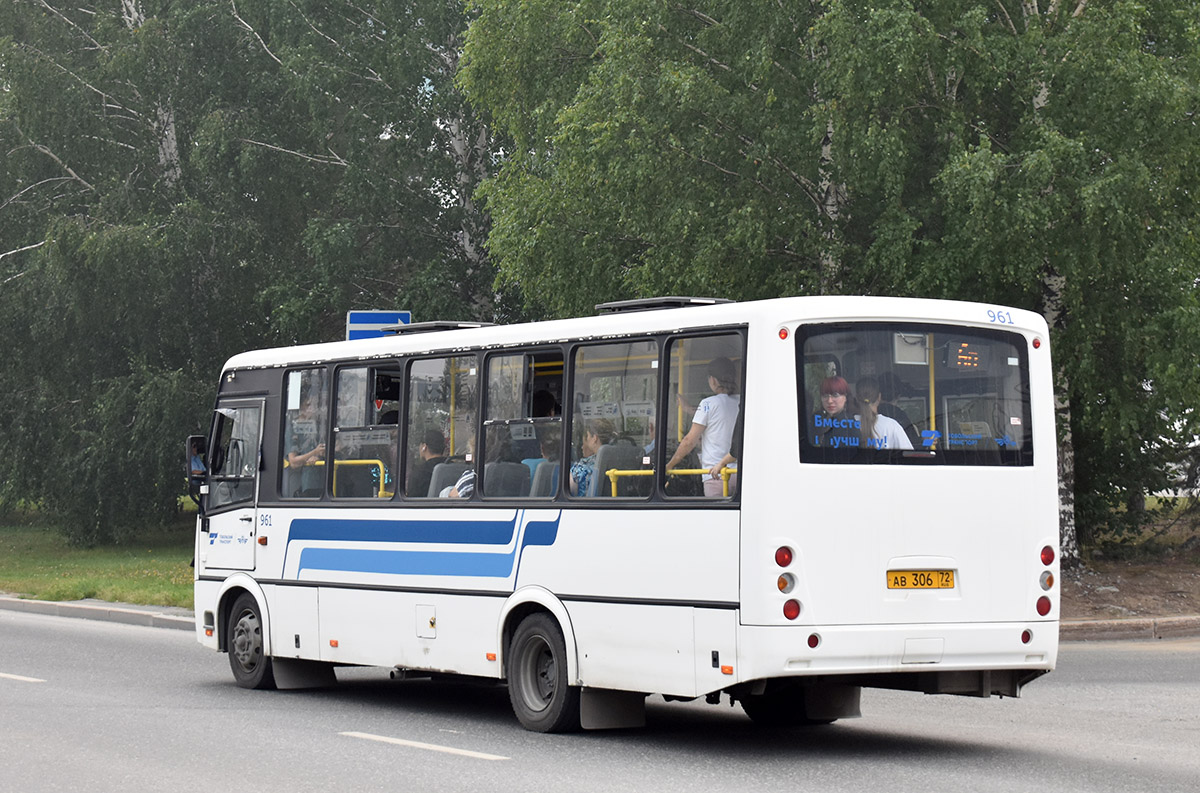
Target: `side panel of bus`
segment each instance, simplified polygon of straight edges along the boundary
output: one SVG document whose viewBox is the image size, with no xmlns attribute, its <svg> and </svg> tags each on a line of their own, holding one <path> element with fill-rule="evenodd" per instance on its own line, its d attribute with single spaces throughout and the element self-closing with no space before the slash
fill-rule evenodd
<svg viewBox="0 0 1200 793">
<path fill-rule="evenodd" d="M 692 696 L 727 685 L 731 681 L 710 663 L 714 653 L 731 665 L 735 650 L 735 621 L 737 592 L 738 514 L 735 510 L 565 510 L 554 545 L 525 547 L 519 575 L 520 586 L 540 586 L 556 594 L 566 605 L 576 638 L 581 683 L 588 686 Z M 708 664 L 697 667 L 701 655 Z"/>
</svg>

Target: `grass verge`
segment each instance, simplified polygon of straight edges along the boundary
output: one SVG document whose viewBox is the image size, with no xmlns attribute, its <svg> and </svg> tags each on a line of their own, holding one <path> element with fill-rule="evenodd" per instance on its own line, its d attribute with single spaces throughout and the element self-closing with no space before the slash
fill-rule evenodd
<svg viewBox="0 0 1200 793">
<path fill-rule="evenodd" d="M 0 590 L 35 599 L 61 601 L 95 598 L 107 601 L 151 605 L 193 607 L 192 570 L 193 532 L 180 526 L 149 534 L 130 545 L 85 549 L 69 547 L 58 531 L 34 526 L 0 526 Z"/>
</svg>

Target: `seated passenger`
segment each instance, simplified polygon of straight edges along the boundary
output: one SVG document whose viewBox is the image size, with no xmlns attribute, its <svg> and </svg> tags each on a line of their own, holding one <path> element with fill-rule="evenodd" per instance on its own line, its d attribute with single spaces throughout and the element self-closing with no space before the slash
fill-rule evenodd
<svg viewBox="0 0 1200 793">
<path fill-rule="evenodd" d="M 605 444 L 611 442 L 616 435 L 616 425 L 609 419 L 594 419 L 585 422 L 583 438 L 581 445 L 582 458 L 571 465 L 570 472 L 570 494 L 578 496 L 586 495 L 589 483 L 594 471 L 597 451 Z"/>
<path fill-rule="evenodd" d="M 191 445 L 190 466 L 190 473 L 193 478 L 202 478 L 206 472 L 206 467 L 203 460 L 203 454 L 201 450 L 201 444 L 197 441 L 193 441 Z"/>
<path fill-rule="evenodd" d="M 430 484 L 434 468 L 437 464 L 447 462 L 448 458 L 445 455 L 445 439 L 441 431 L 436 429 L 428 429 L 423 436 L 423 441 L 418 448 L 418 459 L 410 471 L 407 492 L 409 496 L 423 497 L 427 494 Z"/>
<path fill-rule="evenodd" d="M 447 493 L 447 497 L 452 498 L 470 498 L 474 493 L 476 476 L 474 468 L 472 468 L 464 471 L 457 482 Z"/>
<path fill-rule="evenodd" d="M 888 450 L 896 449 L 911 450 L 913 446 L 908 436 L 897 421 L 879 413 L 881 394 L 878 381 L 872 377 L 864 377 L 858 381 L 856 388 L 859 406 L 862 411 L 860 415 L 862 448 Z"/>
<path fill-rule="evenodd" d="M 472 466 L 462 473 L 456 483 L 446 491 L 439 495 L 443 497 L 456 498 L 470 498 L 474 493 L 476 479 L 474 465 L 475 450 L 476 442 L 473 436 L 468 442 L 468 451 L 465 457 L 465 461 Z"/>
<path fill-rule="evenodd" d="M 539 465 L 543 462 L 548 461 L 558 462 L 558 447 L 561 434 L 558 427 L 547 427 L 538 432 L 538 440 L 540 456 L 526 458 L 520 461 L 530 468 L 531 483 Z"/>
<path fill-rule="evenodd" d="M 842 376 L 830 376 L 823 380 L 820 387 L 821 413 L 813 413 L 809 429 L 813 447 L 837 449 L 858 448 L 861 423 L 846 409 L 849 398 L 849 385 Z"/>
</svg>

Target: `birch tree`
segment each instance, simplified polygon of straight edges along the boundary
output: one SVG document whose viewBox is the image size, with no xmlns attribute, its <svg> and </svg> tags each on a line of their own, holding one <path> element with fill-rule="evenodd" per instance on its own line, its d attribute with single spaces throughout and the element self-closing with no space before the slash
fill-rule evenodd
<svg viewBox="0 0 1200 793">
<path fill-rule="evenodd" d="M 0 436 L 0 505 L 35 504 L 80 543 L 106 542 L 174 515 L 182 485 L 179 438 L 204 426 L 218 369 L 228 356 L 243 349 L 340 338 L 347 309 L 363 307 L 409 307 L 421 318 L 492 318 L 496 293 L 485 247 L 486 220 L 473 201 L 473 187 L 491 165 L 491 137 L 454 90 L 453 75 L 466 18 L 459 2 L 312 2 L 297 0 L 213 0 L 184 4 L 131 0 L 71 7 L 51 0 L 4 0 L 0 7 L 0 146 L 6 154 L 0 174 L 0 330 L 10 349 L 0 360 L 0 424 L 20 430 Z"/>
<path fill-rule="evenodd" d="M 1196 236 L 1200 141 L 1196 125 L 1200 12 L 1196 5 L 1165 2 L 1018 0 L 844 0 L 820 4 L 637 1 L 523 2 L 483 2 L 465 48 L 464 88 L 516 143 L 497 176 L 483 188 L 494 223 L 489 243 L 501 273 L 554 313 L 582 312 L 601 299 L 679 292 L 749 298 L 833 290 L 993 301 L 1039 310 L 1052 325 L 1062 446 L 1062 546 L 1069 563 L 1077 559 L 1076 519 L 1086 542 L 1140 524 L 1145 494 L 1167 486 L 1195 433 L 1199 326 L 1195 286 L 1200 267 Z"/>
</svg>

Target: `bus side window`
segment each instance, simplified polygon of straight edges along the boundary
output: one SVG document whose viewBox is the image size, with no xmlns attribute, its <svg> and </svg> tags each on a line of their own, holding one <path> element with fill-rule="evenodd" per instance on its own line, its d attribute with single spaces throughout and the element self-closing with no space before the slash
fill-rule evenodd
<svg viewBox="0 0 1200 793">
<path fill-rule="evenodd" d="M 389 409 L 394 417 L 398 396 L 398 373 L 382 371 L 367 367 L 341 368 L 337 374 L 337 406 L 335 411 L 333 491 L 334 497 L 389 498 L 394 491 L 394 475 L 398 428 L 395 419 L 388 416 Z"/>
<path fill-rule="evenodd" d="M 558 450 L 561 440 L 561 420 L 558 396 L 561 392 L 562 356 L 560 350 L 543 350 L 492 356 L 487 361 L 487 404 L 485 420 L 483 483 L 483 496 L 506 498 L 545 497 L 553 495 L 553 468 L 558 466 Z M 544 465 L 548 467 L 539 480 L 536 471 Z M 536 480 L 540 483 L 537 492 L 532 488 Z"/>
<path fill-rule="evenodd" d="M 726 460 L 733 447 L 735 431 L 741 410 L 741 383 L 743 364 L 743 339 L 739 334 L 712 335 L 673 339 L 669 348 L 669 376 L 666 424 L 666 449 L 667 457 L 665 491 L 667 496 L 722 498 L 737 493 L 736 459 Z M 722 473 L 714 478 L 710 472 L 719 465 Z"/>
<path fill-rule="evenodd" d="M 575 353 L 572 370 L 574 395 L 570 411 L 571 461 L 565 473 L 568 495 L 587 498 L 614 496 L 629 497 L 649 496 L 654 473 L 642 463 L 653 448 L 655 408 L 659 395 L 658 343 L 652 339 L 628 342 L 581 347 Z"/>
<path fill-rule="evenodd" d="M 280 496 L 285 499 L 300 498 L 320 498 L 324 493 L 326 474 L 326 449 L 329 400 L 329 380 L 327 371 L 323 368 L 288 371 L 285 381 L 284 392 L 284 424 L 282 456 L 283 460 Z"/>
<path fill-rule="evenodd" d="M 405 495 L 409 498 L 445 498 L 467 471 L 474 471 L 476 419 L 478 408 L 478 363 L 474 355 L 421 359 L 413 361 L 409 369 L 405 451 L 406 473 Z"/>
</svg>

